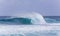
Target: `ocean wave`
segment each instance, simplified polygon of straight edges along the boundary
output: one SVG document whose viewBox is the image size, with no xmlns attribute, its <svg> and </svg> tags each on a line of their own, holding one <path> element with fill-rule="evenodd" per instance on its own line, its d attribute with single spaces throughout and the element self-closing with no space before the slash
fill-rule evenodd
<svg viewBox="0 0 60 36">
<path fill-rule="evenodd" d="M 32 24 L 31 19 L 25 18 L 11 18 L 7 19 L 3 18 L 5 19 L 0 19 L 0 23 L 6 23 L 6 24 L 10 23 L 13 24 L 11 23 L 18 24 Z"/>
<path fill-rule="evenodd" d="M 15 25 L 15 23 L 20 24 L 45 24 L 46 22 L 41 14 L 37 13 L 19 13 L 17 14 L 12 14 L 14 15 L 7 17 L 9 16 L 1 16 L 0 21 L 0 23 L 6 23 L 6 24 L 10 23 L 14 23 Z"/>
</svg>

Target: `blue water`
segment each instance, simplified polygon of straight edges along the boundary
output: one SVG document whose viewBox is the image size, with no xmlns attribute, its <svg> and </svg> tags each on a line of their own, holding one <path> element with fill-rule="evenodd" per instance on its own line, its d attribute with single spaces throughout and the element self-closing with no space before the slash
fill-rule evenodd
<svg viewBox="0 0 60 36">
<path fill-rule="evenodd" d="M 11 18 L 11 16 L 0 16 L 0 23 L 3 24 L 12 24 L 10 25 L 14 24 L 18 25 L 16 24 L 24 24 L 24 25 L 28 24 L 28 25 L 32 24 L 31 19 L 27 18 Z M 60 23 L 60 16 L 44 16 L 45 21 L 48 23 Z"/>
<path fill-rule="evenodd" d="M 45 22 L 52 23 L 60 23 L 60 16 L 44 16 L 44 19 L 47 21 Z"/>
<path fill-rule="evenodd" d="M 0 34 L 0 36 L 58 36 L 57 33 L 58 32 L 60 32 L 60 29 L 59 31 L 57 30 L 48 30 L 50 31 L 45 30 L 43 31 L 35 32 L 31 32 L 30 34 L 30 32 L 23 34 L 18 33 L 16 34 L 12 33 L 14 34 Z M 9 17 L 11 16 L 6 17 L 8 16 L 0 16 L 0 23 L 3 24 L 10 24 L 8 25 L 12 24 L 10 25 L 14 24 L 18 25 L 16 24 L 22 24 L 27 25 L 25 24 L 31 25 L 31 19 L 25 18 L 13 18 L 13 19 Z M 60 16 L 44 16 L 45 21 L 48 23 L 60 23 Z"/>
</svg>

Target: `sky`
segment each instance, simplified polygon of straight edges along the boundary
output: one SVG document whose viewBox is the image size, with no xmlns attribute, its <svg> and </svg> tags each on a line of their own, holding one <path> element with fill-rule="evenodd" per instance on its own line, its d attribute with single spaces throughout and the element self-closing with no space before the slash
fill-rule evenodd
<svg viewBox="0 0 60 36">
<path fill-rule="evenodd" d="M 3 16 L 8 15 L 6 16 L 11 15 L 12 15 L 16 13 L 27 12 L 36 12 L 42 14 L 44 16 L 60 16 L 60 0 L 0 0 L 0 16 Z"/>
</svg>

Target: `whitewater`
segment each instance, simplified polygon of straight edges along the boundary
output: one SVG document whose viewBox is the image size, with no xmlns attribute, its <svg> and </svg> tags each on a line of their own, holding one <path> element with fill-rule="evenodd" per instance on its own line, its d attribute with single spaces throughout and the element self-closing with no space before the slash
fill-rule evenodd
<svg viewBox="0 0 60 36">
<path fill-rule="evenodd" d="M 11 24 L 10 22 L 7 26 L 7 23 L 4 23 L 4 24 L 0 24 L 0 36 L 60 36 L 59 32 L 60 33 L 60 28 L 59 27 L 60 27 L 60 25 L 59 25 L 60 23 L 47 23 L 41 14 L 38 14 L 38 13 L 18 13 L 18 14 L 14 14 L 10 18 L 3 18 L 3 19 L 12 19 L 12 18 L 28 18 L 31 19 L 31 22 L 32 24 L 30 25 L 28 24 L 28 25 L 24 25 L 22 24 L 22 25 L 17 25 L 17 24 L 14 25 L 14 24 L 13 25 L 8 25 Z M 8 20 L 3 20 L 4 22 Z M 0 18 L 1 19 L 1 18 Z M 1 20 L 0 20 L 1 21 Z M 10 21 L 10 20 L 9 20 Z M 16 20 L 15 20 L 16 21 Z M 18 20 L 17 21 L 18 21 Z"/>
</svg>

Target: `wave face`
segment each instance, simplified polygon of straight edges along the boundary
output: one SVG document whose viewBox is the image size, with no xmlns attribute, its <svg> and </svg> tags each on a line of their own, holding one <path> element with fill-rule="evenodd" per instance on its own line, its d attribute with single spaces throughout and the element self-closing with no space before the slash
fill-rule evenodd
<svg viewBox="0 0 60 36">
<path fill-rule="evenodd" d="M 30 17 L 19 17 L 13 16 L 15 17 L 9 16 L 0 16 L 0 23 L 5 24 L 17 24 L 15 25 L 20 24 L 41 24 L 39 20 L 41 20 L 39 18 L 35 18 L 35 17 L 31 19 Z M 43 20 L 42 24 L 45 24 L 45 20 L 47 23 L 60 23 L 60 16 L 44 16 L 44 19 L 42 16 Z"/>
<path fill-rule="evenodd" d="M 44 25 L 46 26 L 42 25 L 44 26 L 40 25 L 27 25 L 21 26 L 23 25 L 15 26 L 16 23 L 16 25 L 19 24 L 32 24 L 31 20 L 32 19 L 28 18 L 23 17 L 25 18 L 20 17 L 19 19 L 19 17 L 15 17 L 14 15 L 14 17 L 8 16 L 2 16 L 4 17 L 0 16 L 0 23 L 5 24 L 5 23 L 8 24 L 14 24 L 14 26 L 12 25 L 7 26 L 5 25 L 1 26 L 0 24 L 0 36 L 60 36 L 60 29 L 59 28 L 60 26 L 55 26 L 51 25 L 53 26 L 46 25 L 48 26 Z M 49 18 L 45 18 L 45 20 L 50 21 L 51 20 L 52 22 L 53 19 Z M 52 24 L 53 24 L 53 23 L 49 22 Z M 54 20 L 55 20 L 56 19 L 54 19 Z M 56 23 L 56 24 L 57 24 L 58 23 Z M 60 24 L 60 23 L 59 22 L 59 24 Z M 54 24 L 55 24 L 55 23 L 54 23 Z"/>
<path fill-rule="evenodd" d="M 4 19 L 0 19 L 0 23 L 9 24 L 32 24 L 31 21 L 31 19 L 25 18 L 2 18 Z"/>
<path fill-rule="evenodd" d="M 45 24 L 46 23 L 42 15 L 37 13 L 17 13 L 19 14 L 15 14 L 11 16 L 0 16 L 0 23 L 3 23 L 6 24 L 4 23 L 9 24 L 7 23 L 12 24 Z"/>
</svg>

